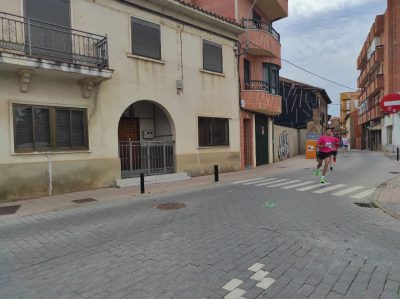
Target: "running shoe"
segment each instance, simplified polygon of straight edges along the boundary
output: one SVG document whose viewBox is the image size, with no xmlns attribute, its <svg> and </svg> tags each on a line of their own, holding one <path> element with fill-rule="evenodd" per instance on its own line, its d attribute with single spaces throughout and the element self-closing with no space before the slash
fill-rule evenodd
<svg viewBox="0 0 400 299">
<path fill-rule="evenodd" d="M 320 180 L 320 183 L 325 183 L 325 178 L 323 175 Z"/>
</svg>

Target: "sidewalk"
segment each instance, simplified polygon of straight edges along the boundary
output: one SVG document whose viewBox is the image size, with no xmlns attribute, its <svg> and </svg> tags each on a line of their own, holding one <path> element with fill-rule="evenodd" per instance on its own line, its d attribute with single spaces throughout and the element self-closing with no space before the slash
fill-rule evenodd
<svg viewBox="0 0 400 299">
<path fill-rule="evenodd" d="M 397 174 L 397 176 L 386 182 L 380 185 L 377 189 L 373 197 L 374 204 L 383 210 L 387 213 L 396 218 L 400 219 L 400 161 L 397 161 L 397 154 L 385 154 L 385 156 L 393 161 L 393 165 L 391 171 L 392 174 Z"/>
<path fill-rule="evenodd" d="M 25 200 L 2 203 L 0 203 L 0 207 L 10 207 L 10 209 L 17 209 L 15 213 L 7 215 L 0 215 L 2 217 L 14 217 L 58 210 L 71 207 L 76 207 L 82 205 L 114 200 L 130 198 L 134 199 L 147 197 L 159 194 L 188 190 L 194 190 L 215 185 L 213 175 L 206 176 L 195 177 L 188 180 L 147 185 L 145 187 L 145 194 L 140 194 L 140 187 L 118 188 L 108 188 L 69 193 Z M 303 154 L 291 158 L 287 160 L 263 166 L 248 170 L 226 173 L 220 173 L 219 177 L 219 181 L 224 183 L 233 181 L 249 179 L 250 178 L 268 175 L 270 176 L 279 175 L 296 170 L 315 167 L 315 159 L 306 160 Z M 78 200 L 78 203 L 73 201 Z"/>
</svg>

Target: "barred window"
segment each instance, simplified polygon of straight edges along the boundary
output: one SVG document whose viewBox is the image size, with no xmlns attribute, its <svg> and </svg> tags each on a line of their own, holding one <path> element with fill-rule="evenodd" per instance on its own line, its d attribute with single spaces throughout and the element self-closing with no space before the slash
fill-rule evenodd
<svg viewBox="0 0 400 299">
<path fill-rule="evenodd" d="M 156 24 L 136 18 L 132 17 L 131 20 L 131 26 L 132 52 L 133 54 L 147 57 L 159 60 L 161 59 L 161 46 L 160 29 L 160 25 Z"/>
<path fill-rule="evenodd" d="M 198 122 L 199 146 L 212 146 L 229 145 L 229 120 L 225 118 L 219 118 L 199 117 Z"/>
<path fill-rule="evenodd" d="M 53 107 L 22 105 L 13 105 L 14 137 L 14 146 L 15 152 L 27 152 L 88 149 L 87 118 L 86 109 L 76 108 Z"/>
<path fill-rule="evenodd" d="M 203 40 L 203 69 L 215 72 L 222 73 L 223 71 L 222 47 L 222 45 L 218 44 L 205 40 Z"/>
</svg>

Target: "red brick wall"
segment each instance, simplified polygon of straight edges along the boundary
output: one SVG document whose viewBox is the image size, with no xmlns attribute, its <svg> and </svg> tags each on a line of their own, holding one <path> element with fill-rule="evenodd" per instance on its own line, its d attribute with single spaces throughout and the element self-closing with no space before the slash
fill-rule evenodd
<svg viewBox="0 0 400 299">
<path fill-rule="evenodd" d="M 254 165 L 253 148 L 253 132 L 252 125 L 254 114 L 249 112 L 244 111 L 240 111 L 240 136 L 241 158 L 241 168 L 245 170 L 246 164 L 245 158 L 244 156 L 245 150 L 245 146 L 249 145 L 249 155 L 248 160 L 252 161 L 251 162 L 251 165 Z M 247 143 L 245 139 L 244 124 L 245 121 L 250 121 L 251 123 L 251 129 L 249 133 L 249 135 L 247 139 L 251 141 L 247 145 Z"/>
<path fill-rule="evenodd" d="M 193 4 L 215 13 L 231 19 L 235 19 L 235 4 L 234 0 L 190 0 Z"/>
</svg>

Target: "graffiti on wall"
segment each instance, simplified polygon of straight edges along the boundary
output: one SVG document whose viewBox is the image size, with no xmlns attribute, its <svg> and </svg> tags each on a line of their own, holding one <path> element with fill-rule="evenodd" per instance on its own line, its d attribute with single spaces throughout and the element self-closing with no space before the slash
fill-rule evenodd
<svg viewBox="0 0 400 299">
<path fill-rule="evenodd" d="M 279 135 L 278 155 L 279 160 L 284 160 L 289 158 L 290 156 L 289 136 L 289 135 L 285 130 Z"/>
</svg>

